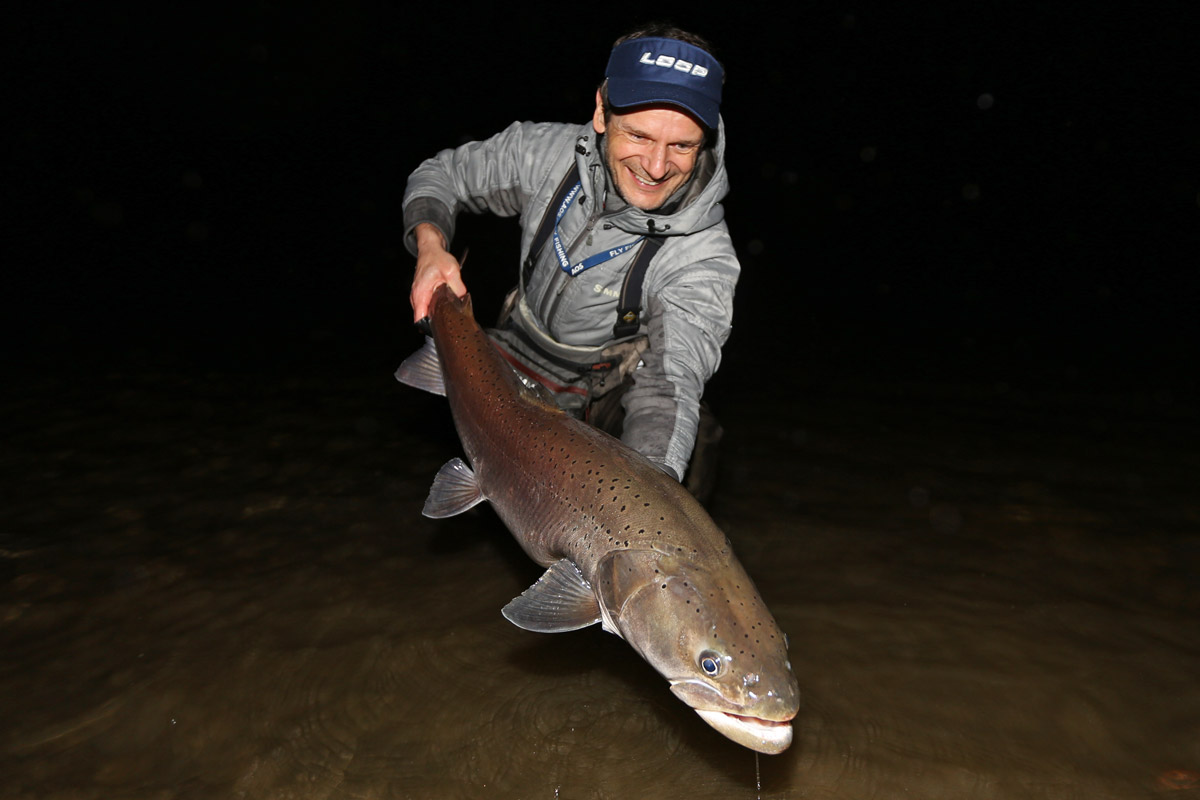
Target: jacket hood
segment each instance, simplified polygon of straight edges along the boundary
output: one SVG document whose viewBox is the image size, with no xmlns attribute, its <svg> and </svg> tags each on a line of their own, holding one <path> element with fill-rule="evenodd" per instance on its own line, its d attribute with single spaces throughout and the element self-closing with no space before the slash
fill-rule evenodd
<svg viewBox="0 0 1200 800">
<path fill-rule="evenodd" d="M 725 163 L 725 131 L 722 117 L 713 142 L 706 146 L 698 157 L 697 164 L 691 178 L 666 204 L 667 211 L 646 211 L 627 204 L 604 221 L 624 230 L 639 235 L 685 235 L 709 228 L 723 220 L 724 212 L 720 203 L 729 190 Z M 589 121 L 582 127 L 576 142 L 576 161 L 584 186 L 590 214 L 597 198 L 604 198 L 607 193 L 614 192 L 605 160 L 601 134 L 597 134 Z"/>
</svg>

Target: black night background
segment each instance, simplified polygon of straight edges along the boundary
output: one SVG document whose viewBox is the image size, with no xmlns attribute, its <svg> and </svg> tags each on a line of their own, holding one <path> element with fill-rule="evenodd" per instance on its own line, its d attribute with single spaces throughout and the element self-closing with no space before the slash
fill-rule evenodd
<svg viewBox="0 0 1200 800">
<path fill-rule="evenodd" d="M 1200 167 L 1192 3 L 879 3 L 820 0 L 773 13 L 746 2 L 687 6 L 454 4 L 248 0 L 237 4 L 22 3 L 4 23 L 3 431 L 0 479 L 0 796 L 18 798 L 399 797 L 715 797 L 1138 798 L 1200 787 L 1198 422 Z M 732 335 L 707 396 L 726 429 L 714 514 L 788 636 L 803 698 L 790 751 L 761 761 L 707 729 L 623 643 L 594 629 L 542 638 L 506 624 L 498 609 L 541 574 L 486 508 L 435 523 L 419 513 L 434 472 L 461 449 L 443 400 L 396 384 L 392 370 L 421 343 L 407 299 L 414 260 L 403 248 L 401 202 L 407 173 L 437 150 L 494 134 L 514 120 L 587 121 L 612 41 L 635 24 L 664 18 L 709 37 L 725 67 L 729 224 L 742 266 Z M 516 279 L 516 222 L 462 216 L 454 249 L 471 248 L 463 275 L 485 324 Z"/>
<path fill-rule="evenodd" d="M 1195 86 L 1186 74 L 1179 5 L 979 10 L 958 4 L 819 3 L 772 17 L 751 9 L 706 10 L 685 21 L 714 40 L 728 70 L 725 108 L 733 189 L 725 205 L 744 266 L 730 357 L 770 350 L 779 369 L 838 368 L 1056 382 L 1081 380 L 1177 391 L 1193 387 L 1198 197 L 1195 127 L 1185 122 Z M 610 41 L 638 18 L 560 10 L 541 23 L 498 7 L 409 11 L 394 3 L 248 3 L 220 10 L 203 7 L 118 13 L 112 6 L 48 4 L 17 16 L 9 52 L 8 195 L 19 202 L 7 235 L 9 347 L 19 363 L 42 370 L 144 358 L 255 368 L 322 357 L 390 363 L 408 332 L 405 311 L 411 262 L 400 241 L 400 201 L 407 172 L 438 149 L 496 132 L 514 119 L 585 120 Z M 513 280 L 513 225 L 487 220 L 464 230 L 475 291 L 502 292 Z"/>
</svg>

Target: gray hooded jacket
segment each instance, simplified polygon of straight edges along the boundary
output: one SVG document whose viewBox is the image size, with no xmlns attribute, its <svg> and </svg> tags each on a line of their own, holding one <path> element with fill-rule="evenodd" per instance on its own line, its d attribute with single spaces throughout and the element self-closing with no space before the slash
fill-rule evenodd
<svg viewBox="0 0 1200 800">
<path fill-rule="evenodd" d="M 525 262 L 542 217 L 574 158 L 583 186 L 558 226 L 572 264 L 650 234 L 666 237 L 645 275 L 640 334 L 649 337 L 649 347 L 622 402 L 626 411 L 622 440 L 682 478 L 694 446 L 703 387 L 720 365 L 721 349 L 731 330 L 733 296 L 740 269 L 719 203 L 729 189 L 724 164 L 724 125 L 718 131 L 715 143 L 704 148 L 690 181 L 661 209 L 651 213 L 626 204 L 611 190 L 601 139 L 589 123 L 582 125 L 517 122 L 492 138 L 445 150 L 423 163 L 410 175 L 404 198 L 405 244 L 416 255 L 414 227 L 423 221 L 435 225 L 450 243 L 458 211 L 489 212 L 502 216 L 519 215 L 522 228 L 521 263 Z M 570 277 L 561 268 L 550 242 L 537 255 L 534 268 L 519 290 L 525 314 L 514 314 L 514 324 L 536 327 L 534 339 L 547 337 L 568 347 L 590 350 L 612 343 L 622 284 L 638 248 Z"/>
</svg>

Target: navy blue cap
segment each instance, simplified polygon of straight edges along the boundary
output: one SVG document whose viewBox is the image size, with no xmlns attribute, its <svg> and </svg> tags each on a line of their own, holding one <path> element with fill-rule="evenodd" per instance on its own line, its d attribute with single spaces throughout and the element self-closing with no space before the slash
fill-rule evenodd
<svg viewBox="0 0 1200 800">
<path fill-rule="evenodd" d="M 719 112 L 724 74 L 721 64 L 707 52 L 681 40 L 670 38 L 648 37 L 627 41 L 613 48 L 606 70 L 608 100 L 613 107 L 624 108 L 652 104 L 667 104 L 677 106 L 689 112 L 709 128 L 717 129 L 719 121 Z"/>
</svg>

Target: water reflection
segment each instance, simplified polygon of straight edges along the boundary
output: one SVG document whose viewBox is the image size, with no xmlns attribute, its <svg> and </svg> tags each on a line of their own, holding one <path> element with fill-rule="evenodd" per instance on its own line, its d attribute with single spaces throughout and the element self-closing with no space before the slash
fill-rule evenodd
<svg viewBox="0 0 1200 800">
<path fill-rule="evenodd" d="M 539 575 L 486 508 L 436 524 L 418 514 L 432 475 L 458 449 L 441 400 L 394 386 L 380 376 L 270 380 L 231 375 L 112 374 L 87 381 L 31 380 L 4 400 L 4 520 L 0 535 L 0 795 L 7 798 L 426 797 L 586 798 L 755 796 L 754 756 L 706 727 L 627 646 L 596 629 L 551 637 L 523 632 L 503 621 L 498 609 Z M 743 392 L 721 408 L 730 446 L 715 513 L 790 639 L 804 700 L 790 751 L 761 761 L 763 798 L 1127 798 L 1193 795 L 1200 775 L 1200 642 L 1195 451 L 1179 446 L 1196 427 L 1184 414 L 1104 397 L 1019 399 L 984 387 L 896 386 L 813 389 L 795 407 Z"/>
</svg>

